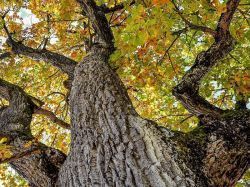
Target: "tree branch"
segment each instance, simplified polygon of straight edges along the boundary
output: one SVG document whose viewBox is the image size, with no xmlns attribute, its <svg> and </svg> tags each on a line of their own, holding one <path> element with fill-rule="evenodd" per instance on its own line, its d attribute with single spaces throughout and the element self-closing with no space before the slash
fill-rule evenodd
<svg viewBox="0 0 250 187">
<path fill-rule="evenodd" d="M 55 53 L 47 50 L 45 49 L 40 50 L 38 49 L 34 49 L 25 45 L 18 41 L 18 42 L 13 39 L 11 34 L 8 29 L 4 20 L 4 18 L 7 15 L 3 16 L 2 15 L 3 23 L 3 27 L 8 37 L 6 41 L 6 43 L 12 48 L 12 52 L 16 53 L 14 54 L 19 54 L 30 57 L 31 58 L 37 60 L 42 60 L 45 62 L 49 63 L 58 68 L 63 72 L 67 74 L 68 74 L 70 80 L 72 81 L 74 76 L 74 70 L 77 63 L 77 62 L 71 59 L 60 54 Z M 5 58 L 10 56 L 12 54 L 6 53 L 0 58 L 0 59 Z"/>
<path fill-rule="evenodd" d="M 6 53 L 2 53 L 0 56 L 0 60 L 4 60 L 3 59 L 11 57 L 11 53 L 9 52 L 4 52 Z"/>
<path fill-rule="evenodd" d="M 7 39 L 7 41 L 6 41 L 9 46 L 12 47 L 12 51 L 16 54 L 20 54 L 31 58 L 35 60 L 41 60 L 45 62 L 47 62 L 58 68 L 63 72 L 67 74 L 73 80 L 75 65 L 76 67 L 77 62 L 71 59 L 60 54 L 55 53 L 50 51 L 46 49 L 41 50 L 37 49 L 34 49 L 23 44 L 19 42 L 17 42 L 11 39 Z"/>
<path fill-rule="evenodd" d="M 13 155 L 10 159 L 4 160 L 5 164 L 7 161 L 11 166 L 14 169 L 23 177 L 28 181 L 30 186 L 55 186 L 59 170 L 66 158 L 65 154 L 58 150 L 47 146 L 41 143 L 36 143 L 34 137 L 32 137 L 28 140 L 24 140 L 28 138 L 26 137 L 20 138 L 18 137 L 9 144 L 13 147 Z"/>
<path fill-rule="evenodd" d="M 111 13 L 117 11 L 124 9 L 125 7 L 124 3 L 119 3 L 121 4 L 118 4 L 112 7 L 108 7 L 104 4 L 100 6 L 100 7 L 105 14 Z M 135 0 L 134 0 L 128 5 L 131 6 L 135 4 Z"/>
<path fill-rule="evenodd" d="M 216 31 L 208 27 L 197 25 L 196 25 L 192 23 L 184 17 L 182 13 L 178 7 L 174 2 L 173 0 L 171 1 L 174 6 L 176 11 L 178 14 L 189 28 L 196 30 L 198 30 L 209 34 L 213 36 L 214 38 L 216 35 Z"/>
<path fill-rule="evenodd" d="M 244 11 L 239 8 L 237 8 L 237 9 L 244 18 L 246 21 L 248 25 L 249 27 L 250 25 L 250 23 L 249 18 L 247 18 Z"/>
<path fill-rule="evenodd" d="M 18 86 L 10 83 L 0 78 L 0 97 L 1 97 L 9 101 L 11 105 L 15 106 L 14 107 L 18 107 L 15 102 L 17 102 L 17 98 L 19 100 L 18 105 L 21 105 L 26 106 L 27 103 L 31 104 L 32 102 L 31 100 L 25 92 Z M 17 109 L 19 108 L 15 108 Z"/>
<path fill-rule="evenodd" d="M 229 30 L 229 27 L 232 20 L 234 14 L 239 4 L 240 0 L 229 0 L 227 3 L 226 8 L 226 12 L 222 13 L 218 23 L 216 31 L 218 36 L 215 38 L 220 38 L 224 35 L 228 34 Z"/>
<path fill-rule="evenodd" d="M 26 156 L 28 156 L 40 150 L 40 147 L 36 146 L 30 146 L 32 147 L 25 148 L 21 150 L 19 150 L 21 151 L 16 153 L 18 154 L 15 154 L 8 158 L 0 158 L 0 164 L 12 162 Z"/>
<path fill-rule="evenodd" d="M 48 110 L 41 108 L 36 108 L 34 112 L 34 114 L 39 114 L 43 115 L 47 117 L 53 122 L 57 124 L 61 127 L 66 129 L 70 129 L 71 128 L 70 124 L 67 123 L 57 117 L 56 116 L 54 113 Z"/>
<path fill-rule="evenodd" d="M 230 35 L 229 28 L 233 15 L 239 3 L 239 0 L 229 0 L 227 4 L 227 11 L 221 15 L 218 24 L 216 31 L 215 37 L 215 41 L 208 50 L 199 54 L 198 55 L 193 66 L 186 73 L 179 84 L 173 89 L 173 93 L 177 99 L 181 101 L 184 106 L 189 110 L 189 112 L 197 116 L 204 115 L 210 115 L 216 117 L 220 116 L 224 111 L 218 108 L 211 104 L 199 95 L 199 87 L 202 79 L 212 68 L 215 65 L 231 51 L 236 43 L 233 37 Z"/>
<path fill-rule="evenodd" d="M 108 49 L 109 53 L 112 53 L 114 50 L 114 39 L 112 31 L 107 20 L 105 16 L 105 14 L 101 7 L 97 6 L 94 0 L 77 0 L 77 1 L 81 6 L 85 15 L 89 18 L 90 22 L 91 22 L 94 29 L 97 34 L 97 37 L 95 42 L 99 44 L 102 48 L 107 49 Z"/>
<path fill-rule="evenodd" d="M 70 124 L 69 124 L 58 118 L 56 116 L 54 113 L 45 109 L 42 109 L 41 106 L 45 104 L 44 103 L 38 99 L 31 96 L 27 94 L 19 87 L 1 79 L 0 80 L 0 96 L 7 100 L 9 100 L 12 106 L 13 105 L 15 108 L 16 111 L 19 107 L 20 106 L 25 106 L 27 105 L 32 106 L 32 111 L 33 109 L 35 110 L 31 113 L 38 114 L 40 114 L 46 116 L 53 122 L 66 129 L 70 129 Z M 16 106 L 17 98 L 21 99 L 20 100 L 18 103 L 18 106 Z M 21 109 L 18 113 L 22 113 Z M 21 100 L 24 103 L 20 103 Z"/>
<path fill-rule="evenodd" d="M 0 136 L 8 137 L 8 142 L 5 143 L 10 147 L 11 154 L 13 155 L 9 158 L 0 158 L 0 163 L 9 162 L 12 167 L 21 175 L 29 181 L 31 186 L 54 186 L 57 178 L 60 166 L 61 166 L 66 158 L 65 154 L 55 149 L 49 147 L 36 141 L 35 137 L 32 136 L 30 128 L 34 106 L 35 105 L 29 95 L 24 92 L 21 88 L 4 80 L 0 79 L 0 96 L 6 98 L 10 102 L 9 106 L 0 109 Z"/>
<path fill-rule="evenodd" d="M 165 58 L 167 54 L 168 54 L 170 50 L 178 39 L 179 39 L 180 35 L 181 34 L 177 35 L 177 36 L 172 42 L 166 50 L 162 57 L 161 58 L 157 63 L 157 64 L 161 64 Z"/>
</svg>

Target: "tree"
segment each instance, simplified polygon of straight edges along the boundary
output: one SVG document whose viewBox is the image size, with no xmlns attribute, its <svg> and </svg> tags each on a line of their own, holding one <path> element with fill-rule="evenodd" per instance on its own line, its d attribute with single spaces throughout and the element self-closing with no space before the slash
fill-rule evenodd
<svg viewBox="0 0 250 187">
<path fill-rule="evenodd" d="M 143 1 L 121 1 L 67 0 L 21 1 L 15 0 L 1 3 L 1 30 L 2 40 L 0 92 L 3 105 L 0 111 L 0 163 L 7 163 L 33 186 L 202 186 L 234 186 L 249 167 L 249 138 L 250 116 L 247 107 L 249 92 L 249 76 L 247 72 L 249 57 L 249 8 L 249 3 L 237 0 L 219 1 L 177 1 L 163 0 Z M 35 23 L 29 24 L 24 20 L 28 12 L 32 16 L 36 16 Z M 67 129 L 70 130 L 71 141 L 69 151 L 65 145 L 68 141 Z M 171 129 L 165 127 L 170 123 L 174 124 Z M 146 118 L 157 119 L 159 124 Z M 133 104 L 138 104 L 135 110 Z"/>
</svg>

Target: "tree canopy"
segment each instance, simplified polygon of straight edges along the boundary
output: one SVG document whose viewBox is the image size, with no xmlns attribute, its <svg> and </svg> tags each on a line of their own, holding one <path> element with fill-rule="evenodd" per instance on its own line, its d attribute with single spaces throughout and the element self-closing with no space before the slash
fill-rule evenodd
<svg viewBox="0 0 250 187">
<path fill-rule="evenodd" d="M 226 11 L 227 0 L 139 0 L 97 0 L 96 2 L 105 13 L 114 34 L 115 50 L 109 61 L 111 66 L 119 75 L 126 87 L 130 98 L 138 113 L 146 118 L 156 121 L 159 125 L 180 131 L 187 132 L 196 127 L 198 121 L 195 115 L 183 107 L 182 103 L 175 98 L 172 91 L 175 86 L 180 83 L 183 76 L 192 66 L 198 54 L 208 49 L 214 42 L 216 27 L 222 13 Z M 70 77 L 68 70 L 83 59 L 94 41 L 96 30 L 93 26 L 76 1 L 68 0 L 2 0 L 0 4 L 0 78 L 19 86 L 28 93 L 33 101 L 39 108 L 32 120 L 32 133 L 37 141 L 58 149 L 65 153 L 69 152 L 70 134 L 69 130 L 70 126 L 68 99 L 68 89 Z M 222 109 L 231 109 L 239 107 L 249 107 L 250 85 L 250 5 L 249 0 L 241 0 L 232 19 L 230 30 L 231 34 L 237 41 L 234 49 L 215 66 L 202 80 L 199 94 L 215 106 Z M 5 144 L 6 138 L 0 138 L 0 185 L 13 186 L 25 186 L 26 182 L 17 175 L 5 164 L 7 159 L 12 157 L 11 147 Z M 250 179 L 249 174 L 245 174 L 245 179 L 239 182 L 238 186 L 245 186 Z M 4 97 L 0 99 L 0 106 L 8 105 L 8 101 Z M 67 67 L 61 67 L 57 64 L 57 60 L 67 62 Z M 31 142 L 26 144 L 28 148 L 34 142 Z M 59 67 L 58 71 L 54 66 Z"/>
</svg>

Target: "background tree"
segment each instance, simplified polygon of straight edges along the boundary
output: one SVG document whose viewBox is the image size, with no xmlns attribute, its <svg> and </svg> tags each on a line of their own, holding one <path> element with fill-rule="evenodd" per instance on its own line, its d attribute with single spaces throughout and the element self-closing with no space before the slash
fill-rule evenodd
<svg viewBox="0 0 250 187">
<path fill-rule="evenodd" d="M 250 10 L 247 0 L 176 1 L 164 0 L 143 1 L 93 0 L 35 0 L 25 1 L 13 0 L 0 2 L 1 19 L 0 92 L 1 99 L 0 122 L 0 142 L 1 184 L 19 186 L 26 186 L 26 182 L 9 171 L 7 163 L 32 186 L 208 186 L 234 186 L 249 167 L 249 134 L 250 116 L 247 107 L 249 95 L 249 42 L 250 38 L 249 23 Z M 245 180 L 237 185 L 244 185 Z"/>
</svg>

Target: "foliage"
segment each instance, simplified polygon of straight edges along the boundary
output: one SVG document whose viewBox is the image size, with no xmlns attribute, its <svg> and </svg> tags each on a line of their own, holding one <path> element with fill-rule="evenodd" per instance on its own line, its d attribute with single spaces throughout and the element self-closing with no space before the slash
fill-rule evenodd
<svg viewBox="0 0 250 187">
<path fill-rule="evenodd" d="M 156 121 L 161 125 L 177 130 L 188 131 L 196 126 L 198 120 L 187 112 L 184 108 L 172 95 L 171 90 L 193 63 L 198 53 L 208 48 L 213 41 L 212 37 L 202 32 L 189 28 L 174 9 L 173 5 L 170 0 L 138 0 L 131 6 L 130 1 L 98 0 L 99 5 L 105 3 L 110 7 L 122 2 L 125 4 L 125 8 L 114 13 L 106 14 L 112 27 L 116 41 L 115 45 L 117 49 L 110 59 L 110 63 L 117 71 L 128 90 L 129 95 L 138 112 L 145 117 Z M 82 16 L 80 8 L 76 2 L 71 0 L 12 0 L 8 1 L 4 0 L 0 2 L 1 15 L 10 9 L 4 20 L 0 20 L 0 53 L 10 51 L 5 42 L 7 36 L 2 26 L 6 23 L 13 37 L 30 47 L 41 49 L 46 45 L 46 49 L 63 54 L 79 62 L 86 54 L 86 44 L 91 42 L 93 35 L 93 30 L 89 25 L 88 19 Z M 237 47 L 226 58 L 222 60 L 219 66 L 214 68 L 203 81 L 201 92 L 210 102 L 222 108 L 233 108 L 237 100 L 243 98 L 249 98 L 250 92 L 249 50 L 250 46 L 250 35 L 249 22 L 250 12 L 248 0 L 242 0 L 231 26 L 231 32 L 238 42 Z M 24 56 L 18 56 L 12 53 L 10 58 L 0 62 L 0 77 L 18 85 L 31 95 L 43 101 L 46 109 L 54 112 L 60 119 L 69 122 L 69 111 L 67 103 L 67 91 L 62 84 L 67 78 L 64 74 L 51 66 L 42 62 L 38 63 Z M 225 9 L 225 0 L 180 0 L 176 1 L 186 19 L 196 25 L 205 25 L 211 28 L 215 28 L 220 15 Z M 32 132 L 38 139 L 46 144 L 67 152 L 70 138 L 70 133 L 43 117 L 35 116 L 32 122 Z M 2 184 L 13 186 L 23 186 L 27 185 L 16 175 L 12 175 L 13 171 L 9 172 L 6 165 L 1 165 L 0 173 Z M 238 186 L 242 186 L 248 182 L 241 181 Z M 0 154 L 4 148 L 0 144 Z M 248 174 L 246 178 L 250 179 Z"/>
</svg>

